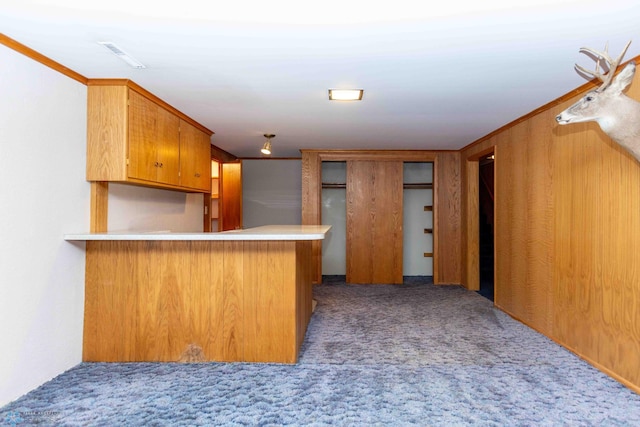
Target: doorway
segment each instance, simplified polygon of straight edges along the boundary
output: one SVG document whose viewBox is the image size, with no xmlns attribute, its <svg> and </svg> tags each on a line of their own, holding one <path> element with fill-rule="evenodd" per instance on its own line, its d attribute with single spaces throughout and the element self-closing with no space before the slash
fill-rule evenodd
<svg viewBox="0 0 640 427">
<path fill-rule="evenodd" d="M 492 153 L 480 159 L 479 158 L 478 189 L 478 206 L 479 216 L 478 220 L 479 240 L 479 288 L 478 293 L 494 302 L 494 243 L 495 227 L 494 214 L 495 210 L 494 183 L 494 163 L 495 155 Z"/>
</svg>

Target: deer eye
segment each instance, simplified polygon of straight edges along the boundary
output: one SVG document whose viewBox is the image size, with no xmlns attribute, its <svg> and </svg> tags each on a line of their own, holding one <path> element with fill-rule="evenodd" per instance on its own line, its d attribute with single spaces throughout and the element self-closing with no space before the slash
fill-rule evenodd
<svg viewBox="0 0 640 427">
<path fill-rule="evenodd" d="M 594 97 L 590 95 L 589 95 L 585 97 L 585 100 L 589 102 L 594 100 Z"/>
</svg>

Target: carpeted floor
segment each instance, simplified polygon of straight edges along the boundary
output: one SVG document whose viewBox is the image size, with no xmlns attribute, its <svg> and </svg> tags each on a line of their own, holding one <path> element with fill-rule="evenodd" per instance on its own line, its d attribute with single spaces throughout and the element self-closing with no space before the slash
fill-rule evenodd
<svg viewBox="0 0 640 427">
<path fill-rule="evenodd" d="M 316 307 L 297 365 L 225 363 L 179 364 L 131 363 L 127 364 L 82 363 L 0 410 L 0 425 L 110 426 L 279 426 L 283 425 L 350 426 L 640 426 L 640 397 L 567 351 L 493 307 L 490 300 L 458 287 L 437 287 L 413 277 L 404 285 L 350 285 L 334 281 L 315 288 Z"/>
</svg>

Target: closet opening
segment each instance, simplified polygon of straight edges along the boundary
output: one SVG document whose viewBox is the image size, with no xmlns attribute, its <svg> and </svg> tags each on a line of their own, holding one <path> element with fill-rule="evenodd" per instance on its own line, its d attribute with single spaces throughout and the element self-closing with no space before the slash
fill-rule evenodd
<svg viewBox="0 0 640 427">
<path fill-rule="evenodd" d="M 433 282 L 434 230 L 433 162 L 373 161 L 350 160 L 346 161 L 321 161 L 321 223 L 333 226 L 322 245 L 322 281 L 344 281 L 356 283 L 402 283 L 409 279 Z M 379 185 L 392 186 L 381 191 Z M 363 229 L 361 222 L 367 224 Z"/>
</svg>

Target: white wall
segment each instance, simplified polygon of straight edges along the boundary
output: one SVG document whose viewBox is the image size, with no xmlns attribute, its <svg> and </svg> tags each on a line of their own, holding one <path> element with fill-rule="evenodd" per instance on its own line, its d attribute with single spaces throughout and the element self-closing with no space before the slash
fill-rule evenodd
<svg viewBox="0 0 640 427">
<path fill-rule="evenodd" d="M 86 86 L 32 60 L 0 44 L 0 343 L 0 407 L 81 362 L 84 289 L 84 248 L 82 244 L 73 244 L 63 240 L 63 233 L 89 231 L 90 186 L 85 180 L 86 136 Z"/>
<path fill-rule="evenodd" d="M 109 183 L 108 215 L 108 231 L 161 231 L 184 232 L 202 232 L 204 208 L 202 194 L 194 194 L 122 184 Z"/>
<path fill-rule="evenodd" d="M 302 181 L 301 160 L 297 159 L 242 160 L 243 227 L 248 228 L 265 225 L 301 224 L 301 207 Z"/>
</svg>

